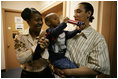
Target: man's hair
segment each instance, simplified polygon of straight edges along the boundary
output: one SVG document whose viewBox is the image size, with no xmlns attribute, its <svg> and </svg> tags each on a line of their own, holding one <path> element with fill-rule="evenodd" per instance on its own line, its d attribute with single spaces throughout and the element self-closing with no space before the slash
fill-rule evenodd
<svg viewBox="0 0 118 79">
<path fill-rule="evenodd" d="M 93 6 L 89 3 L 87 2 L 82 2 L 78 4 L 83 4 L 86 12 L 91 11 L 91 15 L 89 19 L 90 22 L 92 22 L 94 18 L 93 16 L 94 10 Z"/>
</svg>

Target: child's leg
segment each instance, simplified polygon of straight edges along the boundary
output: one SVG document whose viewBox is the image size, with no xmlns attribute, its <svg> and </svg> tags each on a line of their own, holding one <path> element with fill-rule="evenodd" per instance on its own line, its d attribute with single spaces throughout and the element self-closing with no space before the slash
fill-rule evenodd
<svg viewBox="0 0 118 79">
<path fill-rule="evenodd" d="M 63 59 L 56 60 L 53 64 L 54 66 L 62 69 L 66 69 L 77 68 L 77 65 L 73 63 L 69 60 L 66 58 L 61 58 Z"/>
</svg>

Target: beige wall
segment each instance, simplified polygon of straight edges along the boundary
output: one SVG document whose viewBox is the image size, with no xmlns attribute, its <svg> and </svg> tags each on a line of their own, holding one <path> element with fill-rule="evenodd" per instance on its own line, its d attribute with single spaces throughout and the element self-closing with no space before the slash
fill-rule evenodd
<svg viewBox="0 0 118 79">
<path fill-rule="evenodd" d="M 32 7 L 36 8 L 37 10 L 38 8 L 38 6 L 40 2 L 30 1 L 2 1 L 1 4 L 2 8 L 13 9 L 18 10 L 22 10 L 27 7 L 31 8 Z"/>
<path fill-rule="evenodd" d="M 31 7 L 35 8 L 40 11 L 46 8 L 52 4 L 56 2 L 57 1 L 2 1 L 1 4 L 2 8 L 5 8 L 18 10 L 22 10 L 27 7 L 31 8 Z"/>
</svg>

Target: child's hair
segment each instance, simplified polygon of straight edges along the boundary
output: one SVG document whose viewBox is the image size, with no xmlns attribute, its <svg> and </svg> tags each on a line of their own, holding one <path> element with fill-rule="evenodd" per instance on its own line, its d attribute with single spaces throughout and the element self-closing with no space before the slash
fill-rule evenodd
<svg viewBox="0 0 118 79">
<path fill-rule="evenodd" d="M 55 13 L 50 13 L 46 15 L 45 18 L 45 23 L 47 23 L 50 19 L 50 16 L 54 14 L 57 14 Z M 47 25 L 48 24 L 46 24 L 46 25 Z"/>
<path fill-rule="evenodd" d="M 86 2 L 82 2 L 78 4 L 83 4 L 86 11 L 86 12 L 91 11 L 91 15 L 89 19 L 90 22 L 92 22 L 94 18 L 93 13 L 94 13 L 94 9 L 92 5 L 90 3 Z"/>
<path fill-rule="evenodd" d="M 34 8 L 26 8 L 22 11 L 21 16 L 25 21 L 26 21 L 31 19 L 33 14 L 38 14 L 42 16 L 41 13 Z"/>
</svg>

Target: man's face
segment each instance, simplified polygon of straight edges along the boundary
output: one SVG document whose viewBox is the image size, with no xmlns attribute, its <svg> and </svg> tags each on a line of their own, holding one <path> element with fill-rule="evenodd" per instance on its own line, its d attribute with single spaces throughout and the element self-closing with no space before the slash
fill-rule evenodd
<svg viewBox="0 0 118 79">
<path fill-rule="evenodd" d="M 83 4 L 79 4 L 77 8 L 77 9 L 74 10 L 74 19 L 77 21 L 85 22 L 89 19 L 87 19 L 88 15 L 88 13 L 86 12 Z"/>
</svg>

